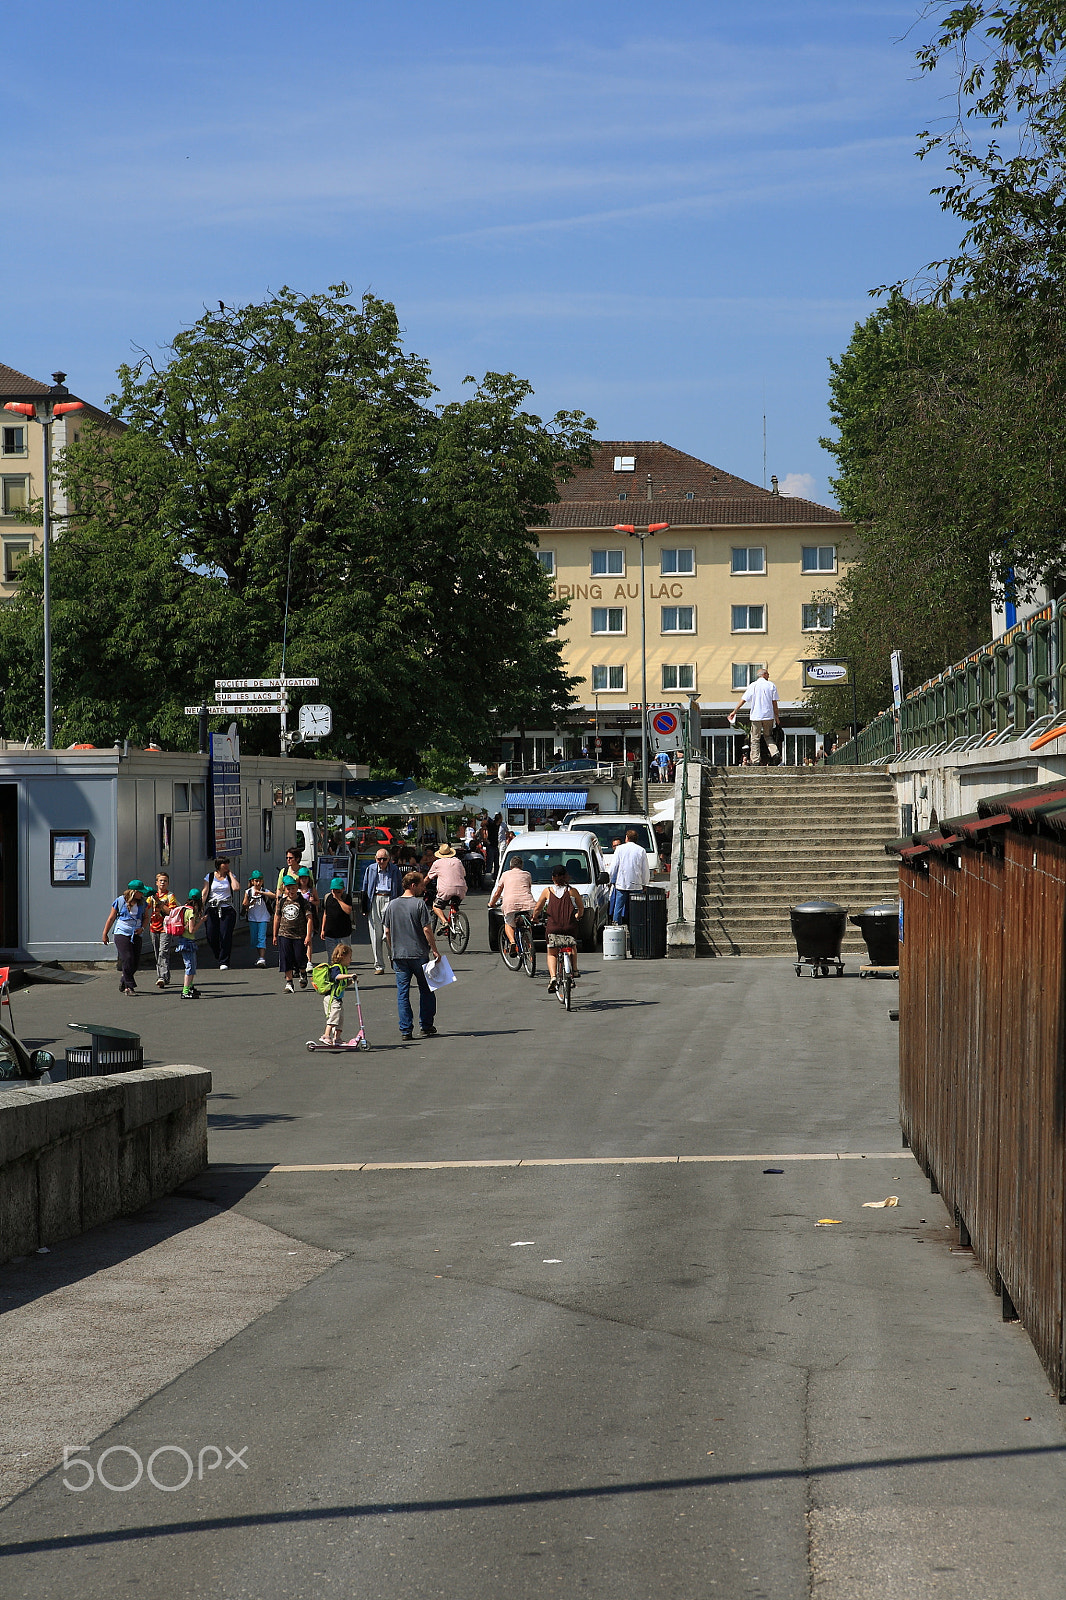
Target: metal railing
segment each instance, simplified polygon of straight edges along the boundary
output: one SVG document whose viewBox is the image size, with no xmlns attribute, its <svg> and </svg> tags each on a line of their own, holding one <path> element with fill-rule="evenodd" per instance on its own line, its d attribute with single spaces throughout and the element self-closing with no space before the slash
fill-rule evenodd
<svg viewBox="0 0 1066 1600">
<path fill-rule="evenodd" d="M 899 715 L 899 748 L 896 739 L 896 714 L 891 708 L 880 714 L 854 737 L 838 747 L 828 759 L 834 765 L 886 764 L 904 753 L 942 754 L 949 749 L 973 749 L 1021 737 L 1039 724 L 1048 725 L 1066 705 L 1066 600 L 1058 600 L 905 696 Z"/>
</svg>

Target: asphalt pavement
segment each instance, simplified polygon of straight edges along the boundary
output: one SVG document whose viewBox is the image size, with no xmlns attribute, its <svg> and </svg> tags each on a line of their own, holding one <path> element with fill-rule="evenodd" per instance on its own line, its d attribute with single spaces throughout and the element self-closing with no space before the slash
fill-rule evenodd
<svg viewBox="0 0 1066 1600">
<path fill-rule="evenodd" d="M 211 1170 L 155 1214 L 152 1283 L 175 1288 L 138 1303 L 160 1368 L 94 1438 L 52 1436 L 53 1460 L 75 1443 L 92 1470 L 57 1467 L 0 1511 L 1 1594 L 34 1597 L 55 1588 L 109 1600 L 118 1587 L 149 1596 L 539 1597 L 551 1593 L 636 1597 L 822 1596 L 832 1600 L 1062 1596 L 1066 1537 L 1061 1518 L 1066 1427 L 1022 1328 L 1001 1322 L 998 1301 L 898 1136 L 894 983 L 797 979 L 787 960 L 608 963 L 588 956 L 572 1014 L 487 951 L 482 900 L 471 901 L 475 940 L 440 999 L 437 1039 L 399 1041 L 392 979 L 362 972 L 369 1055 L 309 1055 L 303 1042 L 321 1032 L 322 1001 L 309 991 L 286 997 L 273 970 L 204 971 L 199 1003 L 152 990 L 125 1002 L 112 975 L 14 996 L 20 1033 L 45 1044 L 74 1020 L 107 1020 L 140 1029 L 149 1059 L 211 1067 Z M 144 1247 L 128 1222 L 0 1270 L 23 1315 L 56 1292 L 100 1370 L 122 1375 L 123 1344 L 108 1334 L 100 1276 L 78 1315 L 79 1262 L 113 1275 L 110 1300 L 129 1305 L 128 1276 Z M 197 1343 L 197 1255 L 187 1237 L 210 1226 L 214 1280 L 267 1281 L 285 1258 L 295 1275 Z M 27 1352 L 14 1322 L 2 1361 L 14 1416 Z"/>
</svg>

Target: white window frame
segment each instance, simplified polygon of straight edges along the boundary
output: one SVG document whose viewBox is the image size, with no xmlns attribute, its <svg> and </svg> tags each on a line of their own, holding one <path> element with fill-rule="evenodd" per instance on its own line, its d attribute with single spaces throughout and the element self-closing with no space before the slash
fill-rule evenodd
<svg viewBox="0 0 1066 1600">
<path fill-rule="evenodd" d="M 626 560 L 624 547 L 592 548 L 590 554 L 590 576 L 595 577 L 617 577 L 624 578 L 626 574 Z M 605 566 L 603 572 L 596 572 L 595 557 L 601 554 L 605 559 Z M 613 555 L 620 558 L 620 565 L 616 571 L 612 571 L 610 567 L 610 559 Z"/>
<path fill-rule="evenodd" d="M 662 692 L 680 692 L 697 693 L 697 669 L 695 663 L 680 663 L 674 664 L 662 663 L 661 669 Z M 682 671 L 691 673 L 691 684 L 683 684 L 678 680 Z M 673 673 L 675 681 L 671 683 L 666 682 L 668 673 Z"/>
<path fill-rule="evenodd" d="M 746 577 L 759 576 L 765 576 L 767 571 L 766 546 L 752 546 L 750 547 L 731 547 L 730 571 L 731 575 Z M 743 551 L 746 559 L 750 558 L 751 554 L 756 551 L 761 555 L 762 566 L 753 570 L 750 566 L 740 569 L 735 564 L 735 557 Z"/>
<path fill-rule="evenodd" d="M 9 583 L 18 581 L 18 568 L 10 569 L 10 556 L 17 550 L 22 551 L 22 561 L 33 555 L 34 547 L 34 540 L 29 537 L 22 539 L 3 540 L 3 581 Z"/>
<path fill-rule="evenodd" d="M 831 630 L 834 624 L 835 616 L 835 608 L 831 602 L 823 602 L 812 601 L 801 603 L 801 631 L 805 633 L 816 632 L 827 632 Z M 828 609 L 831 614 L 831 620 L 827 623 L 819 621 L 814 623 L 808 623 L 805 619 L 805 613 L 809 610 L 822 612 Z"/>
<path fill-rule="evenodd" d="M 25 505 L 29 505 L 30 495 L 30 482 L 28 474 L 2 474 L 0 478 L 0 515 L 13 518 L 22 507 L 12 510 L 8 508 L 7 496 L 9 484 L 18 483 L 22 485 L 25 498 Z"/>
<path fill-rule="evenodd" d="M 29 457 L 29 433 L 27 425 L 3 423 L 3 430 L 21 431 L 24 442 L 22 448 L 9 451 L 3 447 L 3 433 L 0 431 L 0 452 L 4 459 L 23 459 Z"/>
<path fill-rule="evenodd" d="M 624 636 L 627 631 L 626 606 L 617 607 L 607 606 L 605 607 L 593 607 L 591 612 L 590 631 L 595 636 Z M 611 612 L 621 615 L 621 627 L 617 628 L 610 627 Z M 597 613 L 602 613 L 606 620 L 606 625 L 601 628 L 596 628 L 596 619 Z"/>
<path fill-rule="evenodd" d="M 731 605 L 731 633 L 735 634 L 744 633 L 765 633 L 767 629 L 767 608 L 765 604 L 755 605 Z M 757 627 L 750 626 L 738 627 L 736 622 L 737 614 L 739 610 L 744 610 L 750 615 L 751 610 L 759 610 L 762 614 L 762 624 Z"/>
<path fill-rule="evenodd" d="M 695 575 L 696 569 L 695 547 L 660 547 L 660 575 L 682 577 Z M 676 565 L 672 567 L 667 565 L 667 557 L 677 558 L 681 556 L 688 556 L 691 564 L 686 568 L 681 569 Z"/>
<path fill-rule="evenodd" d="M 660 631 L 662 635 L 695 634 L 697 630 L 696 605 L 692 604 L 661 606 L 661 622 Z M 668 612 L 679 613 L 683 611 L 691 612 L 691 625 L 683 628 L 680 624 L 670 628 L 666 624 L 666 617 Z"/>
<path fill-rule="evenodd" d="M 837 549 L 835 545 L 820 547 L 801 547 L 801 573 L 815 575 L 826 573 L 835 573 L 837 569 Z M 816 562 L 820 562 L 821 554 L 827 550 L 831 555 L 831 565 L 825 565 L 818 564 L 809 567 L 806 563 L 806 556 L 808 551 L 814 551 Z"/>
<path fill-rule="evenodd" d="M 627 675 L 625 664 L 610 663 L 594 664 L 590 671 L 590 682 L 593 694 L 607 694 L 625 692 L 627 687 L 626 681 Z M 604 673 L 608 679 L 607 686 L 598 689 L 595 682 L 595 675 L 598 671 Z M 610 685 L 609 678 L 612 672 L 621 673 L 621 683 L 617 685 Z"/>
<path fill-rule="evenodd" d="M 614 470 L 616 473 L 625 472 L 634 472 L 636 467 L 636 457 L 620 455 L 614 458 Z"/>
<path fill-rule="evenodd" d="M 554 578 L 556 574 L 556 556 L 554 550 L 541 548 L 536 551 L 537 561 L 548 576 Z"/>
<path fill-rule="evenodd" d="M 763 669 L 763 663 L 731 663 L 731 682 L 732 692 L 743 692 L 750 685 Z M 737 681 L 738 672 L 746 675 L 743 684 Z"/>
</svg>

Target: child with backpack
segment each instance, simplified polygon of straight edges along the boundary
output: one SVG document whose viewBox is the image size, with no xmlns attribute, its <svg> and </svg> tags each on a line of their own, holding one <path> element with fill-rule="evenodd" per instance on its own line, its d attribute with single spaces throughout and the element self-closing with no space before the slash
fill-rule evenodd
<svg viewBox="0 0 1066 1600">
<path fill-rule="evenodd" d="M 243 897 L 242 910 L 248 921 L 251 948 L 256 958 L 256 967 L 266 967 L 266 938 L 273 914 L 274 896 L 264 888 L 262 871 L 255 869 L 250 874 L 248 887 Z"/>
<path fill-rule="evenodd" d="M 170 936 L 171 947 L 181 955 L 185 971 L 182 999 L 200 998 L 200 992 L 195 986 L 195 978 L 197 971 L 197 955 L 196 934 L 204 919 L 202 890 L 194 887 L 190 889 L 186 903 L 169 911 L 165 919 L 165 930 Z"/>
<path fill-rule="evenodd" d="M 335 1046 L 342 1042 L 343 1026 L 343 999 L 345 990 L 351 976 L 349 969 L 353 956 L 352 947 L 346 943 L 338 943 L 332 951 L 329 964 L 323 963 L 315 966 L 312 971 L 312 982 L 315 989 L 322 994 L 326 1019 L 325 1030 L 319 1041 L 325 1045 Z"/>
</svg>

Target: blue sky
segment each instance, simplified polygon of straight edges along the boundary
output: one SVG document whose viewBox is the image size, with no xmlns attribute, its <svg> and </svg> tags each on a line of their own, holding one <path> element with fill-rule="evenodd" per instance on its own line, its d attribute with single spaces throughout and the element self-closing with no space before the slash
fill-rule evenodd
<svg viewBox="0 0 1066 1600">
<path fill-rule="evenodd" d="M 574 406 L 592 414 L 605 438 L 659 438 L 761 483 L 763 409 L 768 415 L 768 469 L 789 486 L 827 500 L 827 365 L 871 307 L 868 288 L 909 275 L 953 245 L 956 230 L 929 195 L 938 173 L 914 158 L 915 133 L 944 112 L 943 87 L 915 75 L 916 6 L 866 3 L 614 3 L 537 0 L 525 7 L 398 0 L 393 4 L 224 0 L 170 7 L 95 0 L 91 5 L 15 7 L 5 19 L 8 67 L 4 83 L 9 211 L 23 222 L 6 246 L 8 290 L 0 360 L 41 378 L 60 366 L 78 393 L 100 403 L 134 345 L 157 349 L 208 305 L 259 299 L 285 283 L 307 292 L 341 280 L 396 302 L 409 346 L 429 358 L 444 399 L 455 396 L 466 373 L 511 369 L 532 381 L 540 414 Z"/>
</svg>

